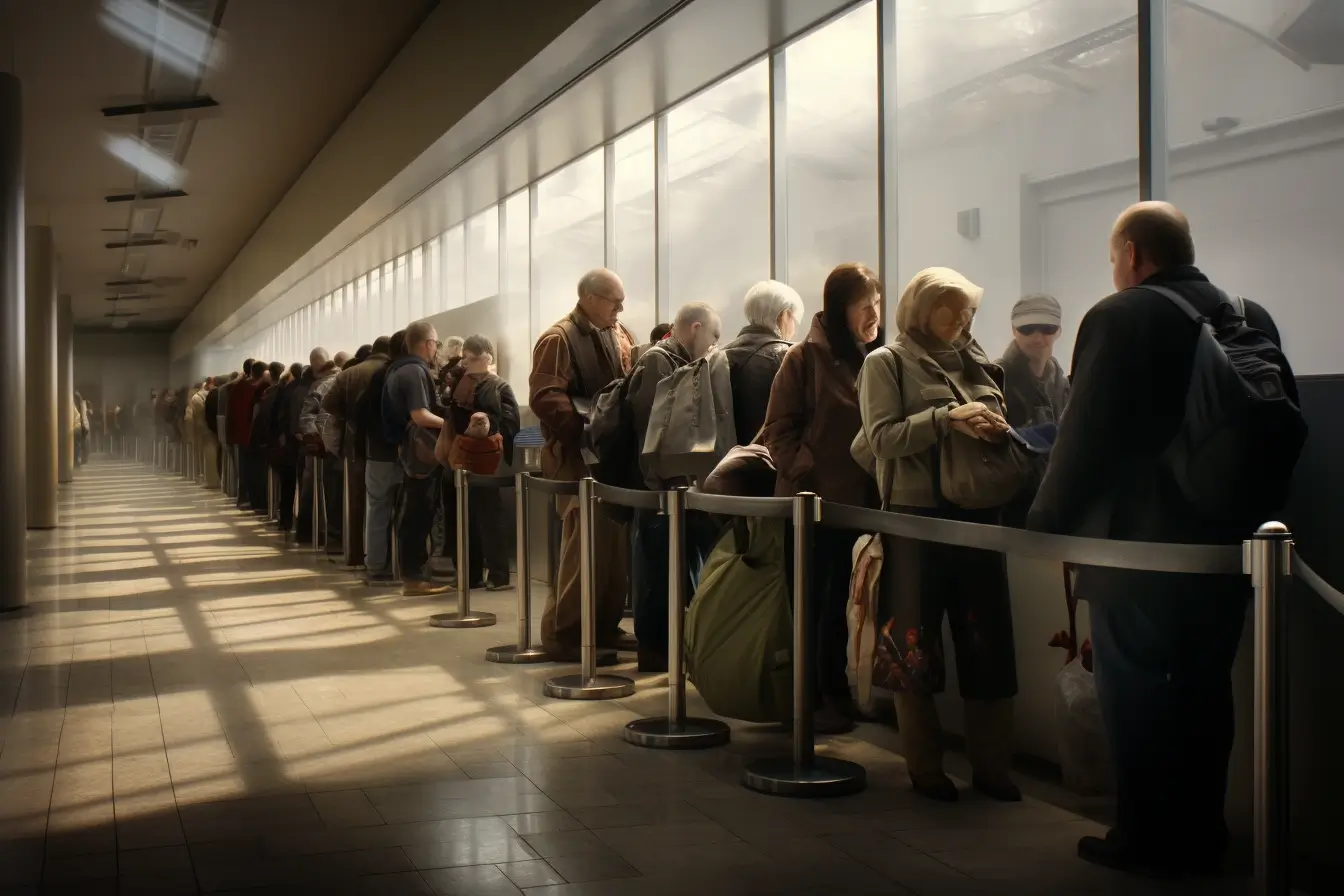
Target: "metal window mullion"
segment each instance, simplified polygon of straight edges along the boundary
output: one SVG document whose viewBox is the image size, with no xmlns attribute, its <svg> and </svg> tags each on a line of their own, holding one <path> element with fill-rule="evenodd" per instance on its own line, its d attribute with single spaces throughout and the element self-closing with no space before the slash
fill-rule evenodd
<svg viewBox="0 0 1344 896">
<path fill-rule="evenodd" d="M 1139 192 L 1141 200 L 1161 200 L 1167 197 L 1169 184 L 1167 114 L 1167 64 L 1168 0 L 1138 0 L 1139 94 Z"/>
<path fill-rule="evenodd" d="M 615 240 L 615 177 L 616 159 L 614 142 L 609 142 L 604 145 L 604 265 L 608 270 L 615 270 L 618 264 Z"/>
<path fill-rule="evenodd" d="M 894 310 L 894 303 L 888 303 L 887 294 L 893 289 L 892 280 L 898 276 L 899 266 L 898 141 L 897 73 L 897 0 L 877 0 L 877 45 L 878 161 L 878 275 L 885 288 L 882 299 L 881 317 L 889 333 L 895 333 L 894 322 L 888 318 L 888 310 Z"/>
<path fill-rule="evenodd" d="M 785 49 L 778 49 L 769 56 L 769 182 L 770 276 L 775 280 L 788 281 L 787 263 L 788 243 L 787 221 L 788 215 L 787 176 L 787 94 Z"/>
<path fill-rule="evenodd" d="M 533 182 L 528 188 L 529 211 L 528 218 L 528 250 L 529 262 L 528 266 L 529 322 L 529 331 L 532 341 L 539 337 L 543 325 L 540 320 L 541 307 L 540 294 L 540 283 L 537 244 L 538 192 L 537 182 Z"/>
<path fill-rule="evenodd" d="M 656 319 L 661 321 L 671 319 L 670 244 L 671 229 L 670 222 L 668 151 L 668 118 L 665 112 L 654 119 L 654 200 Z"/>
</svg>

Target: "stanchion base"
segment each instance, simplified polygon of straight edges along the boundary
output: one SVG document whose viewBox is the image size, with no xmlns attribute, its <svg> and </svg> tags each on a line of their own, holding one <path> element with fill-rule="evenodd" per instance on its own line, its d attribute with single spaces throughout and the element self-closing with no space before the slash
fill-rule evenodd
<svg viewBox="0 0 1344 896">
<path fill-rule="evenodd" d="M 451 613 L 436 614 L 430 617 L 430 624 L 435 627 L 448 628 L 475 628 L 492 626 L 496 624 L 496 615 L 492 613 L 471 611 L 464 615 L 455 612 Z"/>
<path fill-rule="evenodd" d="M 757 759 L 744 769 L 742 782 L 746 788 L 763 794 L 802 798 L 846 796 L 860 792 L 866 787 L 866 772 L 864 767 L 855 763 L 827 757 L 815 757 L 812 768 L 800 771 L 795 768 L 792 758 L 779 758 Z"/>
<path fill-rule="evenodd" d="M 530 664 L 548 662 L 548 656 L 543 648 L 536 646 L 519 649 L 515 644 L 490 648 L 486 653 L 486 661 L 495 663 L 516 664 Z"/>
<path fill-rule="evenodd" d="M 731 733 L 729 726 L 719 720 L 687 717 L 681 725 L 674 725 L 667 716 L 641 719 L 630 723 L 624 729 L 624 741 L 633 745 L 654 749 L 680 750 L 709 748 L 724 745 L 730 741 Z"/>
<path fill-rule="evenodd" d="M 632 695 L 635 690 L 635 683 L 630 679 L 622 676 L 608 675 L 598 675 L 588 678 L 580 673 L 554 677 L 545 683 L 543 690 L 545 696 L 562 699 L 597 700 L 615 699 Z"/>
</svg>

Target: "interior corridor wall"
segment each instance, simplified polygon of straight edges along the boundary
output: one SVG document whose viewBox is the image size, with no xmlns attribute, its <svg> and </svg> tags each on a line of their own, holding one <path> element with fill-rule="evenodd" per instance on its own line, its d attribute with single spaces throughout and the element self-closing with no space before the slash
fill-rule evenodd
<svg viewBox="0 0 1344 896">
<path fill-rule="evenodd" d="M 74 337 L 74 387 L 96 407 L 99 401 L 119 403 L 124 408 L 123 421 L 129 421 L 129 410 L 133 402 L 148 394 L 150 389 L 162 389 L 174 381 L 169 378 L 169 333 L 140 333 L 124 331 L 90 331 L 76 330 Z"/>
</svg>

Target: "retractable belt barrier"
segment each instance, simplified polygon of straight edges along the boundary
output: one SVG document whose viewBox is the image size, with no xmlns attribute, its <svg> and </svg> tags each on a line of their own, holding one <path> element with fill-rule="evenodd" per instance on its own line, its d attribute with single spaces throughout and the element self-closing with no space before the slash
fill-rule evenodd
<svg viewBox="0 0 1344 896">
<path fill-rule="evenodd" d="M 1249 575 L 1254 591 L 1254 846 L 1256 893 L 1280 896 L 1289 892 L 1288 875 L 1287 585 L 1294 574 L 1336 610 L 1344 614 L 1344 594 L 1330 585 L 1295 552 L 1290 531 L 1280 523 L 1268 522 L 1240 546 L 1145 543 L 1064 536 L 824 502 L 810 492 L 783 499 L 713 495 L 682 488 L 665 491 L 630 490 L 599 484 L 589 477 L 577 482 L 548 480 L 526 470 L 511 476 L 488 476 L 455 470 L 457 531 L 458 611 L 433 617 L 435 626 L 454 628 L 492 625 L 495 615 L 471 611 L 469 573 L 469 489 L 515 487 L 517 547 L 518 629 L 516 643 L 488 650 L 490 662 L 528 663 L 545 661 L 545 651 L 531 645 L 531 582 L 529 500 L 534 493 L 577 498 L 579 505 L 581 648 L 580 673 L 553 677 L 543 686 L 546 696 L 570 699 L 612 699 L 631 695 L 635 686 L 629 677 L 597 674 L 595 517 L 598 502 L 664 514 L 669 518 L 669 686 L 667 715 L 637 720 L 626 727 L 625 739 L 634 745 L 671 750 L 727 744 L 730 730 L 722 721 L 687 717 L 683 648 L 686 590 L 685 513 L 691 510 L 730 516 L 787 519 L 793 522 L 793 731 L 791 756 L 755 760 L 744 769 L 743 785 L 759 792 L 789 796 L 830 796 L 857 792 L 866 785 L 866 772 L 859 764 L 816 755 L 813 724 L 815 651 L 810 627 L 812 546 L 816 524 L 1085 566 L 1197 575 Z M 321 546 L 324 495 L 321 458 L 313 458 L 314 550 Z M 167 439 L 150 440 L 150 465 L 164 471 L 187 459 Z M 225 489 L 238 487 L 237 447 L 229 445 L 224 455 Z M 140 439 L 134 439 L 135 456 L 140 459 Z"/>
<path fill-rule="evenodd" d="M 486 652 L 486 661 L 513 664 L 529 664 L 547 661 L 547 655 L 541 647 L 531 645 L 532 616 L 531 611 L 531 560 L 529 548 L 529 497 L 533 490 L 546 491 L 545 487 L 537 484 L 549 482 L 538 478 L 529 472 L 519 472 L 514 475 L 516 526 L 516 569 L 518 601 L 517 633 L 515 643 L 491 648 Z M 556 482 L 556 486 L 573 486 L 573 493 L 577 495 L 577 483 Z M 554 495 L 559 492 L 547 492 Z"/>
<path fill-rule="evenodd" d="M 579 508 L 581 630 L 580 649 L 581 668 L 579 673 L 553 677 L 544 684 L 543 693 L 552 698 L 593 700 L 621 698 L 633 694 L 635 689 L 634 681 L 624 676 L 597 674 L 598 652 L 596 626 L 596 547 L 594 533 L 597 498 L 594 479 L 586 477 L 577 483 Z"/>
<path fill-rule="evenodd" d="M 431 625 L 444 628 L 476 628 L 492 626 L 497 622 L 496 614 L 480 611 L 472 611 L 470 605 L 469 518 L 469 488 L 473 486 L 501 489 L 513 485 L 514 479 L 508 476 L 483 476 L 459 469 L 448 471 L 454 479 L 456 530 L 455 561 L 457 584 L 458 610 L 452 613 L 437 614 L 431 617 Z"/>
</svg>

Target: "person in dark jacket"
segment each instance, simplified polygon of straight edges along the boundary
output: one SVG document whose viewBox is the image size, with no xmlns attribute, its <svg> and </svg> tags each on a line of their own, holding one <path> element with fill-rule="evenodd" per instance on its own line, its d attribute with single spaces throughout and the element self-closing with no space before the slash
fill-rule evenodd
<svg viewBox="0 0 1344 896">
<path fill-rule="evenodd" d="M 773 382 L 804 313 L 804 305 L 796 290 L 786 284 L 773 280 L 766 280 L 753 285 L 744 296 L 743 309 L 747 323 L 733 340 L 722 348 L 729 360 L 737 444 L 745 446 L 754 440 L 762 428 Z"/>
<path fill-rule="evenodd" d="M 1086 836 L 1077 844 L 1080 857 L 1092 862 L 1139 873 L 1198 873 L 1218 867 L 1228 842 L 1223 810 L 1234 724 L 1230 670 L 1238 648 L 1251 590 L 1244 577 L 1170 574 L 1087 567 L 1080 569 L 1075 590 L 1090 603 L 1097 691 L 1117 770 L 1118 804 L 1115 825 L 1104 839 Z M 1161 456 L 1182 427 L 1199 326 L 1167 298 L 1144 287 L 1158 284 L 1178 293 L 1203 314 L 1213 314 L 1223 296 L 1195 266 L 1195 250 L 1188 219 L 1168 202 L 1143 202 L 1123 212 L 1111 233 L 1110 250 L 1116 292 L 1095 305 L 1081 321 L 1073 357 L 1072 391 L 1046 473 L 1027 520 L 1028 527 L 1043 532 L 1161 543 L 1237 544 L 1249 534 L 1242 521 L 1202 518 L 1183 496 Z M 1277 328 L 1265 308 L 1245 302 L 1246 323 L 1280 344 Z M 1283 386 L 1295 403 L 1298 392 L 1291 371 L 1284 370 Z"/>
<path fill-rule="evenodd" d="M 1069 382 L 1052 352 L 1061 332 L 1062 313 L 1059 303 L 1053 296 L 1033 293 L 1018 300 L 1012 310 L 1013 339 L 1001 358 L 995 361 L 1004 373 L 1005 416 L 1007 423 L 1014 428 L 1025 428 L 1055 423 L 1063 413 L 1069 394 Z M 1021 528 L 1035 494 L 1035 488 L 1025 488 L 1019 496 L 1002 509 L 1002 524 Z M 1045 458 L 1038 464 L 1043 472 Z"/>
<path fill-rule="evenodd" d="M 520 428 L 520 410 L 509 383 L 489 371 L 495 355 L 494 343 L 485 336 L 473 335 L 464 340 L 460 362 L 450 379 L 445 396 L 446 420 L 454 433 L 464 433 L 474 412 L 484 413 L 490 420 L 489 435 L 501 435 L 503 464 L 512 464 L 514 440 Z M 468 587 L 501 590 L 509 587 L 510 550 L 501 493 L 496 488 L 472 486 L 468 496 L 468 517 L 470 524 L 468 543 Z M 455 507 L 446 506 L 443 512 L 455 514 Z"/>
<path fill-rule="evenodd" d="M 635 510 L 632 531 L 631 587 L 634 600 L 634 619 L 639 671 L 646 673 L 667 672 L 668 628 L 669 531 L 667 517 L 655 511 Z M 669 336 L 653 345 L 634 362 L 628 381 L 628 399 L 637 446 L 642 444 L 647 433 L 659 383 L 681 367 L 705 357 L 721 337 L 721 319 L 717 312 L 705 303 L 690 303 L 678 310 Z M 686 594 L 693 594 L 716 528 L 704 514 L 690 513 L 686 521 L 684 540 L 688 577 Z M 687 480 L 661 482 L 640 472 L 646 486 L 661 489 L 692 484 Z"/>
<path fill-rule="evenodd" d="M 365 357 L 348 366 L 339 373 L 323 401 L 323 410 L 330 415 L 330 425 L 342 432 L 341 457 L 344 464 L 345 486 L 348 491 L 349 525 L 346 537 L 349 547 L 348 558 L 353 566 L 364 565 L 366 447 L 364 432 L 358 425 L 357 411 L 374 375 L 390 363 L 390 336 L 380 336 L 374 341 Z"/>
<path fill-rule="evenodd" d="M 807 338 L 789 349 L 774 380 L 759 442 L 768 448 L 778 471 L 775 496 L 792 496 L 801 491 L 813 491 L 824 500 L 862 506 L 877 506 L 877 486 L 870 473 L 851 458 L 850 446 L 862 426 L 856 380 L 866 354 L 882 344 L 879 309 L 882 287 L 873 271 L 859 263 L 846 263 L 834 268 L 823 285 L 823 309 L 814 316 Z M 853 707 L 846 675 L 846 610 L 854 533 L 818 525 L 813 545 L 819 705 L 816 720 L 819 732 L 834 733 L 852 729 Z"/>
<path fill-rule="evenodd" d="M 297 523 L 295 515 L 295 500 L 301 472 L 305 462 L 300 435 L 300 422 L 301 410 L 311 385 L 311 378 L 305 374 L 306 367 L 296 361 L 290 368 L 291 380 L 283 389 L 273 410 L 274 415 L 272 425 L 279 445 L 280 499 L 279 528 L 285 532 L 294 531 L 301 541 L 311 537 L 311 529 L 304 531 Z M 310 526 L 311 509 L 300 508 L 303 521 Z"/>
<path fill-rule="evenodd" d="M 405 331 L 396 331 L 389 340 L 389 357 L 372 371 L 369 381 L 356 405 L 355 417 L 358 434 L 363 437 L 365 449 L 365 564 L 367 571 L 365 583 L 372 586 L 388 586 L 396 584 L 391 557 L 391 538 L 403 473 L 397 457 L 397 443 L 387 441 L 382 426 L 381 405 L 389 364 L 405 355 Z"/>
</svg>

